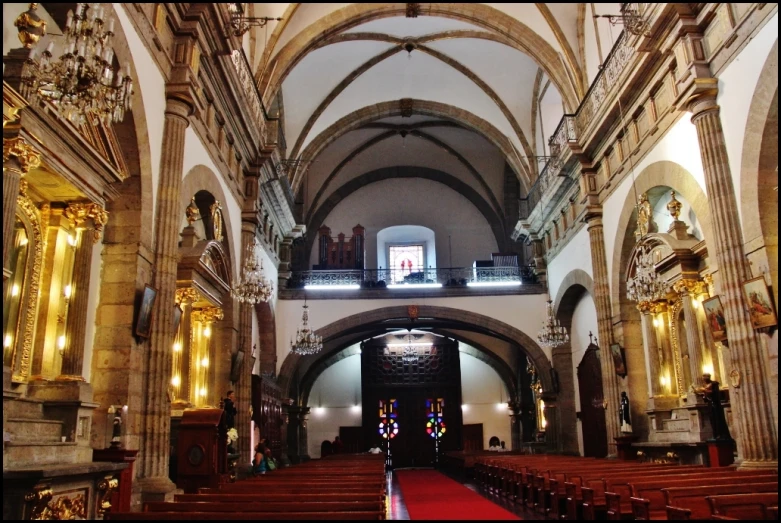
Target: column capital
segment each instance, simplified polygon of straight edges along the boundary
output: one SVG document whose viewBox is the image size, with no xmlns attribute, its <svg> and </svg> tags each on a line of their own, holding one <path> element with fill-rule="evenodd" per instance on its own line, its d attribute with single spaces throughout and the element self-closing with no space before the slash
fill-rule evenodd
<svg viewBox="0 0 781 523">
<path fill-rule="evenodd" d="M 690 279 L 681 279 L 673 284 L 673 290 L 682 296 L 691 295 L 692 297 L 707 293 L 707 285 L 702 281 Z"/>
<path fill-rule="evenodd" d="M 196 289 L 192 287 L 187 287 L 185 288 L 180 288 L 176 289 L 175 294 L 175 303 L 179 305 L 197 302 L 201 297 L 200 293 Z"/>
<path fill-rule="evenodd" d="M 222 320 L 224 317 L 224 313 L 222 308 L 218 307 L 205 307 L 205 308 L 196 310 L 192 312 L 192 320 L 204 323 L 211 323 Z"/>
<path fill-rule="evenodd" d="M 194 113 L 194 102 L 189 98 L 179 93 L 169 93 L 166 99 L 165 115 L 177 117 L 183 120 L 188 127 L 189 125 L 189 117 Z"/>
<path fill-rule="evenodd" d="M 10 159 L 15 158 L 19 164 L 18 172 L 23 175 L 40 166 L 41 160 L 41 154 L 34 148 L 23 138 L 18 136 L 13 138 L 3 138 L 3 161 L 7 163 Z"/>
<path fill-rule="evenodd" d="M 602 227 L 603 225 L 602 219 L 603 213 L 603 209 L 601 205 L 590 205 L 586 207 L 586 211 L 583 218 L 584 222 L 587 223 L 589 229 L 596 227 Z"/>
<path fill-rule="evenodd" d="M 90 202 L 83 203 L 72 203 L 65 209 L 64 214 L 74 228 L 93 228 L 93 240 L 96 244 L 100 239 L 101 233 L 108 220 L 108 212 L 100 205 Z M 91 224 L 86 223 L 91 220 Z"/>
<path fill-rule="evenodd" d="M 649 301 L 640 301 L 636 306 L 639 312 L 640 310 L 641 314 L 651 314 L 655 304 L 653 302 Z"/>
</svg>

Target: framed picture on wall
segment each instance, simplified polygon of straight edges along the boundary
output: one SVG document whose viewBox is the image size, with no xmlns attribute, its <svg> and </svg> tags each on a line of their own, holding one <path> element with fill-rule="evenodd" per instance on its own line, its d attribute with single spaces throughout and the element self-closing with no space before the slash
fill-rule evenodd
<svg viewBox="0 0 781 523">
<path fill-rule="evenodd" d="M 727 339 L 726 322 L 722 305 L 719 296 L 714 296 L 702 302 L 705 313 L 707 322 L 713 338 L 713 342 L 719 342 Z"/>
<path fill-rule="evenodd" d="M 179 327 L 180 325 L 183 312 L 181 305 L 175 304 L 174 308 L 173 321 L 174 331 L 175 335 L 178 334 Z"/>
<path fill-rule="evenodd" d="M 154 304 L 158 291 L 153 287 L 147 284 L 146 284 L 142 295 L 140 308 L 135 328 L 135 334 L 140 337 L 147 338 L 150 336 L 151 332 L 153 309 Z"/>
<path fill-rule="evenodd" d="M 623 352 L 623 348 L 618 343 L 614 343 L 610 345 L 611 354 L 614 362 L 616 373 L 619 377 L 625 377 L 627 373 L 625 361 Z"/>
<path fill-rule="evenodd" d="M 759 329 L 776 326 L 777 324 L 777 318 L 764 276 L 759 276 L 743 283 L 743 289 L 747 304 L 752 324 L 755 329 Z"/>
</svg>

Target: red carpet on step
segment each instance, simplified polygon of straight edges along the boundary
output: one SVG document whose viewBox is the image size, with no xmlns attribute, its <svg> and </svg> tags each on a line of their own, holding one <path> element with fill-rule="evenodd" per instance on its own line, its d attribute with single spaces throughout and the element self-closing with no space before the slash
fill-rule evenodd
<svg viewBox="0 0 781 523">
<path fill-rule="evenodd" d="M 457 482 L 434 470 L 403 470 L 395 472 L 411 520 L 518 520 L 519 518 Z"/>
</svg>

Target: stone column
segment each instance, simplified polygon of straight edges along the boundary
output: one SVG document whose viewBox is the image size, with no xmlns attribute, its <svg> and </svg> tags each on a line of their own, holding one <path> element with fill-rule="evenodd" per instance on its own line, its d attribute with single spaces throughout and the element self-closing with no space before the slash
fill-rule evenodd
<svg viewBox="0 0 781 523">
<path fill-rule="evenodd" d="M 176 285 L 179 230 L 184 209 L 180 208 L 180 197 L 184 157 L 185 134 L 193 106 L 179 98 L 168 98 L 166 106 L 155 220 L 155 243 L 153 285 L 158 292 L 153 311 L 154 319 L 149 346 L 146 379 L 146 397 L 143 447 L 139 457 L 139 477 L 143 501 L 164 500 L 176 488 L 168 477 L 170 426 L 170 405 L 167 395 L 171 372 L 171 349 L 175 336 L 173 321 Z"/>
<path fill-rule="evenodd" d="M 521 431 L 522 409 L 520 402 L 510 402 L 508 406 L 510 410 L 511 436 L 511 450 L 518 451 L 522 449 L 522 435 Z"/>
<path fill-rule="evenodd" d="M 21 137 L 3 139 L 4 146 L 3 159 L 3 255 L 4 283 L 9 276 L 6 272 L 9 254 L 13 243 L 13 231 L 15 220 L 17 198 L 19 194 L 20 184 L 22 176 L 40 165 L 40 154 L 36 151 Z"/>
<path fill-rule="evenodd" d="M 543 394 L 542 398 L 544 402 L 544 418 L 546 422 L 545 431 L 545 442 L 548 453 L 558 454 L 562 452 L 561 444 L 560 431 L 559 414 L 556 402 L 556 395 Z"/>
<path fill-rule="evenodd" d="M 283 405 L 284 414 L 287 420 L 287 429 L 286 433 L 287 445 L 287 452 L 288 458 L 291 464 L 296 464 L 300 463 L 299 455 L 298 434 L 298 411 L 299 407 L 292 405 Z"/>
<path fill-rule="evenodd" d="M 778 462 L 777 428 L 774 422 L 768 389 L 763 368 L 765 361 L 763 354 L 764 349 L 753 329 L 741 284 L 751 278 L 752 274 L 743 249 L 743 242 L 738 210 L 719 111 L 713 91 L 694 98 L 689 107 L 698 136 L 705 177 L 710 214 L 715 234 L 714 242 L 721 282 L 721 289 L 733 370 L 739 373 L 740 385 L 731 389 L 730 394 L 734 425 L 731 433 L 738 436 L 738 460 L 741 468 L 775 468 Z"/>
<path fill-rule="evenodd" d="M 553 348 L 551 358 L 554 371 L 558 374 L 559 391 L 556 400 L 558 415 L 558 439 L 560 443 L 560 450 L 566 454 L 578 454 L 577 421 L 574 384 L 575 380 L 573 372 L 571 342 L 566 344 Z M 567 331 L 571 332 L 571 322 Z"/>
<path fill-rule="evenodd" d="M 308 416 L 310 412 L 310 407 L 301 407 L 298 413 L 298 431 L 299 435 L 298 439 L 299 447 L 299 459 L 303 462 L 309 461 L 310 457 L 308 454 L 308 429 L 307 425 L 308 421 Z"/>
<path fill-rule="evenodd" d="M 93 246 L 100 238 L 100 232 L 108 219 L 108 213 L 99 205 L 91 203 L 73 203 L 65 210 L 65 214 L 75 229 L 79 231 L 78 242 L 75 248 L 70 303 L 68 307 L 68 313 L 66 332 L 67 345 L 63 355 L 61 374 L 57 379 L 66 380 L 83 381 L 84 348 L 86 340 L 87 316 L 87 309 L 89 298 L 88 292 L 92 266 Z"/>
<path fill-rule="evenodd" d="M 252 371 L 251 357 L 253 349 L 252 326 L 253 305 L 249 303 L 240 303 L 238 307 L 239 313 L 239 329 L 240 349 L 244 354 L 244 362 L 240 371 L 236 385 L 237 399 L 240 407 L 237 418 L 237 427 L 239 438 L 239 450 L 241 462 L 251 462 L 252 457 L 251 438 L 251 418 L 249 414 L 249 408 L 252 403 Z M 249 247 L 253 245 L 256 236 L 257 224 L 242 218 L 240 271 L 244 268 L 244 258 Z M 252 407 L 260 409 L 260 404 Z"/>
<path fill-rule="evenodd" d="M 594 297 L 597 313 L 601 368 L 602 374 L 603 394 L 607 404 L 606 410 L 611 413 L 617 412 L 621 390 L 610 350 L 610 345 L 613 341 L 611 309 L 605 249 L 601 206 L 591 205 L 587 207 L 585 218 L 590 239 L 594 285 Z M 621 435 L 617 415 L 606 415 L 608 454 L 611 457 L 616 455 L 616 445 L 615 438 Z"/>
<path fill-rule="evenodd" d="M 686 328 L 687 345 L 688 347 L 690 372 L 692 383 L 695 387 L 701 386 L 703 382 L 701 377 L 703 372 L 702 367 L 702 347 L 700 342 L 698 322 L 694 302 L 696 295 L 704 292 L 705 288 L 703 283 L 691 280 L 681 279 L 673 285 L 673 290 L 681 296 Z M 689 402 L 698 401 L 700 397 L 693 394 L 688 391 L 689 397 Z"/>
<path fill-rule="evenodd" d="M 650 399 L 660 394 L 660 387 L 661 365 L 655 328 L 653 324 L 652 307 L 654 305 L 649 302 L 640 302 L 637 307 L 641 314 L 641 321 L 643 336 L 643 342 L 646 358 L 648 362 L 648 395 Z"/>
</svg>

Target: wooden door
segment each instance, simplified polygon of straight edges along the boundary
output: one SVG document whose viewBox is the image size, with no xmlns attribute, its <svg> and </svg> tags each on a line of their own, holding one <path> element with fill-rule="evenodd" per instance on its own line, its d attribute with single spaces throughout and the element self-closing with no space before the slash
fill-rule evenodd
<svg viewBox="0 0 781 523">
<path fill-rule="evenodd" d="M 607 457 L 607 437 L 601 367 L 600 362 L 601 351 L 596 345 L 590 344 L 577 370 L 581 409 L 581 425 L 584 447 L 584 455 L 588 457 Z"/>
<path fill-rule="evenodd" d="M 470 424 L 466 425 L 463 425 L 462 438 L 463 436 L 463 451 L 478 451 L 484 449 L 483 430 L 483 424 Z"/>
</svg>

